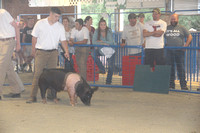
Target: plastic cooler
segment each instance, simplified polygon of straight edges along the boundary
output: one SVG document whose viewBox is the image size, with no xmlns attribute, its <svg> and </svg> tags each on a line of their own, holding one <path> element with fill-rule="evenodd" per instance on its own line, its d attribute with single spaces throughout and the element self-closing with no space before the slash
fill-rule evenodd
<svg viewBox="0 0 200 133">
<path fill-rule="evenodd" d="M 95 67 L 94 65 L 94 61 L 91 55 L 88 56 L 87 65 L 87 81 L 94 81 L 95 78 L 95 81 L 99 80 L 99 70 L 97 65 L 95 63 Z M 94 74 L 95 72 L 95 76 Z"/>
<path fill-rule="evenodd" d="M 75 55 L 72 55 L 72 57 L 74 64 L 74 68 L 75 72 L 79 73 L 78 64 L 77 66 L 76 57 Z"/>
<path fill-rule="evenodd" d="M 134 78 L 136 65 L 140 65 L 141 63 L 141 56 L 123 56 L 122 59 L 122 85 L 130 85 L 132 86 L 134 82 Z"/>
</svg>

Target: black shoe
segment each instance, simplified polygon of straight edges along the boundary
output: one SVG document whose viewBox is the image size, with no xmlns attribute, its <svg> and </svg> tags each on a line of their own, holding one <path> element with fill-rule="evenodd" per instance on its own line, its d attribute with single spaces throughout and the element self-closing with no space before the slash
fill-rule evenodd
<svg viewBox="0 0 200 133">
<path fill-rule="evenodd" d="M 200 88 L 197 88 L 197 91 L 200 91 Z"/>
<path fill-rule="evenodd" d="M 37 98 L 35 97 L 33 97 L 29 99 L 25 102 L 28 103 L 33 103 L 37 102 Z"/>
<path fill-rule="evenodd" d="M 0 95 L 0 100 L 2 100 L 1 96 Z"/>
<path fill-rule="evenodd" d="M 182 86 L 181 90 L 189 90 L 187 86 L 183 87 Z"/>
<path fill-rule="evenodd" d="M 14 94 L 15 93 L 10 93 L 8 94 L 7 94 L 2 95 L 6 98 L 20 98 L 21 97 L 20 93 Z"/>
</svg>

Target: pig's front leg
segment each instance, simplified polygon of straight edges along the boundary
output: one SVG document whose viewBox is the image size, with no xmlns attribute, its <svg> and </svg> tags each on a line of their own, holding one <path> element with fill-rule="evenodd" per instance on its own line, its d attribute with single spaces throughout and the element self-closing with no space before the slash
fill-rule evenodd
<svg viewBox="0 0 200 133">
<path fill-rule="evenodd" d="M 75 93 L 75 104 L 79 103 L 77 101 L 77 95 Z"/>
<path fill-rule="evenodd" d="M 73 106 L 75 106 L 75 91 L 72 91 L 74 90 L 69 88 L 68 91 L 69 96 L 70 100 L 70 104 Z"/>
<path fill-rule="evenodd" d="M 43 104 L 46 104 L 47 103 L 46 98 L 43 98 L 42 101 Z"/>
<path fill-rule="evenodd" d="M 57 104 L 59 100 L 56 98 L 55 97 L 54 102 Z"/>
</svg>

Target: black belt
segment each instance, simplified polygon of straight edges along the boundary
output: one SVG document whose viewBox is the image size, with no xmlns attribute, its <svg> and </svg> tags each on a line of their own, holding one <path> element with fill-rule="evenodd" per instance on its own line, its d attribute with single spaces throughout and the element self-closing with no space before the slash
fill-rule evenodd
<svg viewBox="0 0 200 133">
<path fill-rule="evenodd" d="M 15 39 L 15 37 L 12 37 L 8 38 L 0 38 L 0 41 L 7 41 L 13 39 L 11 40 Z"/>
<path fill-rule="evenodd" d="M 58 49 L 45 50 L 41 49 L 35 49 L 37 50 L 47 52 L 52 52 Z"/>
</svg>

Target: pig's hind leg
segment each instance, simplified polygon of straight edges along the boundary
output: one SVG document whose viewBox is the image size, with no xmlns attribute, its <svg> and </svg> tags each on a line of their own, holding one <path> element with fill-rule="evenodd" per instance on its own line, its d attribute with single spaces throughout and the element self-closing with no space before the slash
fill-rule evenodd
<svg viewBox="0 0 200 133">
<path fill-rule="evenodd" d="M 46 93 L 46 89 L 47 91 L 48 86 L 44 84 L 39 84 L 40 91 L 41 93 L 42 101 L 44 104 L 47 103 L 45 95 Z"/>
<path fill-rule="evenodd" d="M 57 91 L 53 88 L 51 88 L 51 93 L 55 103 L 57 104 L 58 102 L 57 95 Z"/>
</svg>

